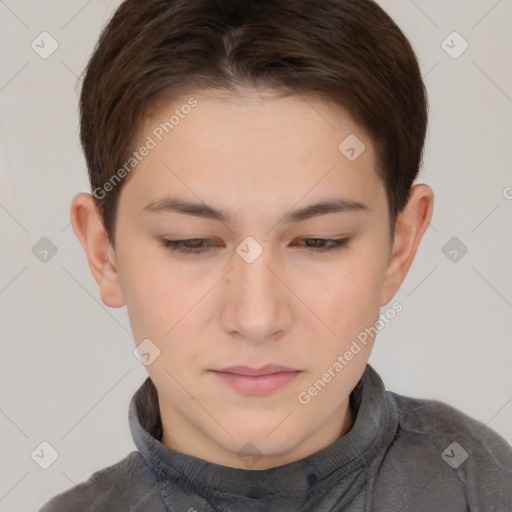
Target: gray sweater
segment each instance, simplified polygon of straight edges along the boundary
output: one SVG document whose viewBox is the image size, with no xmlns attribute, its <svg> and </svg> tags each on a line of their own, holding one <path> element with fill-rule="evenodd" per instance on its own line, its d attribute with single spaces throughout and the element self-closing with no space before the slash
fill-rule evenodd
<svg viewBox="0 0 512 512">
<path fill-rule="evenodd" d="M 137 449 L 115 464 L 95 473 L 86 481 L 56 496 L 43 506 L 40 512 L 211 512 L 215 511 L 230 512 L 364 512 L 512 512 L 512 447 L 492 429 L 441 402 L 406 397 L 385 390 L 382 380 L 371 366 L 367 365 L 364 374 L 350 396 L 355 420 L 351 430 L 332 445 L 303 459 L 281 466 L 264 470 L 238 469 L 219 465 L 172 450 L 160 442 L 162 428 L 155 387 L 149 376 L 134 395 L 129 406 L 130 429 Z"/>
</svg>

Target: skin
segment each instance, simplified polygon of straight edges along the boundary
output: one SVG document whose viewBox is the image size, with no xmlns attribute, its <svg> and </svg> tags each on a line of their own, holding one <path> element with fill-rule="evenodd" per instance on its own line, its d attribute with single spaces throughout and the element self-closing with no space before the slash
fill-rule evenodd
<svg viewBox="0 0 512 512">
<path fill-rule="evenodd" d="M 149 337 L 161 353 L 146 369 L 157 387 L 164 433 L 161 442 L 172 449 L 222 465 L 247 469 L 243 456 L 255 455 L 253 469 L 263 469 L 290 463 L 327 447 L 351 429 L 354 419 L 348 397 L 364 371 L 374 340 L 370 341 L 308 404 L 301 404 L 297 398 L 326 372 L 359 334 L 378 320 L 381 307 L 387 305 L 402 284 L 433 213 L 433 192 L 426 184 L 413 185 L 407 206 L 398 218 L 394 235 L 390 238 L 387 203 L 384 186 L 374 170 L 377 164 L 371 140 L 343 109 L 311 97 L 275 97 L 253 89 L 228 97 L 205 93 L 192 95 L 199 103 L 133 170 L 120 193 L 116 224 L 115 249 L 110 245 L 90 194 L 80 193 L 73 200 L 71 210 L 74 232 L 86 251 L 89 266 L 99 286 L 102 301 L 113 309 L 126 305 L 136 345 Z M 233 365 L 260 366 L 279 363 L 300 371 L 291 383 L 271 393 L 255 397 L 234 390 L 210 370 Z M 170 194 L 226 210 L 231 216 L 231 223 L 173 212 L 151 213 L 143 207 Z M 279 221 L 288 211 L 338 196 L 365 203 L 369 211 L 352 211 L 327 214 L 289 224 Z M 218 245 L 201 255 L 183 254 L 162 245 L 162 239 L 208 238 Z M 141 144 L 157 125 L 187 101 L 187 96 L 162 106 L 141 126 Z M 337 148 L 350 133 L 365 143 L 366 150 L 352 163 Z M 235 250 L 248 235 L 254 238 L 264 251 L 254 262 L 248 264 Z M 339 239 L 347 237 L 351 240 L 338 250 L 318 253 L 309 238 Z"/>
</svg>

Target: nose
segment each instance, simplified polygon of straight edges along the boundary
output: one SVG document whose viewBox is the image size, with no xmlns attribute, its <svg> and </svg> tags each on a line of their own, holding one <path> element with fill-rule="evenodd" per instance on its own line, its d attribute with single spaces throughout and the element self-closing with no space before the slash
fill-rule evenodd
<svg viewBox="0 0 512 512">
<path fill-rule="evenodd" d="M 232 335 L 244 340 L 261 343 L 275 340 L 288 330 L 292 320 L 291 301 L 293 296 L 283 283 L 284 279 L 283 272 L 279 267 L 276 259 L 273 259 L 271 250 L 267 247 L 263 247 L 263 252 L 252 262 L 247 261 L 235 253 L 233 259 L 234 267 L 227 280 L 226 298 L 222 318 L 225 330 Z"/>
</svg>

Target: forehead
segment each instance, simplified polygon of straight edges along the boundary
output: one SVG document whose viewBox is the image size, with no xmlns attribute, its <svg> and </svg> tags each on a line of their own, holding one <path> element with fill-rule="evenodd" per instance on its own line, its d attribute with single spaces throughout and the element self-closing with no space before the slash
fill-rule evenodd
<svg viewBox="0 0 512 512">
<path fill-rule="evenodd" d="M 301 134 L 303 143 L 305 138 L 310 142 L 303 149 L 322 140 L 324 149 L 329 145 L 337 147 L 340 137 L 353 133 L 365 141 L 370 153 L 373 152 L 372 144 L 364 129 L 355 122 L 350 113 L 345 107 L 317 95 L 291 94 L 279 91 L 246 89 L 232 93 L 208 91 L 181 95 L 171 100 L 162 99 L 148 110 L 142 124 L 141 137 L 152 133 L 158 138 L 175 138 L 193 131 L 196 136 L 198 130 L 205 135 L 199 143 L 209 139 L 220 140 L 225 134 L 233 144 L 244 140 L 248 132 L 259 141 L 266 141 L 270 144 L 278 142 L 271 136 L 278 134 L 288 136 L 279 141 L 279 144 L 294 143 Z M 296 152 L 300 153 L 301 147 L 295 147 Z M 259 149 L 253 145 L 253 153 Z"/>
<path fill-rule="evenodd" d="M 151 150 L 141 159 L 131 177 L 132 187 L 140 198 L 157 201 L 159 192 L 180 190 L 190 197 L 227 200 L 249 205 L 264 199 L 267 205 L 274 203 L 284 208 L 293 198 L 297 201 L 306 194 L 311 200 L 335 189 L 357 200 L 370 201 L 372 193 L 379 193 L 382 185 L 375 170 L 376 161 L 372 142 L 364 131 L 343 107 L 312 96 L 284 95 L 277 93 L 249 91 L 235 95 L 208 93 L 185 94 L 168 102 L 160 102 L 143 121 L 136 148 L 151 144 Z"/>
</svg>

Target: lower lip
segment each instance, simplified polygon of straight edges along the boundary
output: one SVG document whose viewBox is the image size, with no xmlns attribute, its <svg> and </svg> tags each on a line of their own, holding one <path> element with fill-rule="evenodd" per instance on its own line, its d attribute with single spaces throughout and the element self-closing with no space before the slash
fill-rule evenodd
<svg viewBox="0 0 512 512">
<path fill-rule="evenodd" d="M 297 371 L 285 372 L 281 372 L 264 375 L 244 375 L 227 372 L 219 372 L 215 371 L 214 373 L 230 386 L 240 392 L 253 395 L 262 395 L 270 393 L 286 385 L 296 378 L 299 372 Z"/>
</svg>

